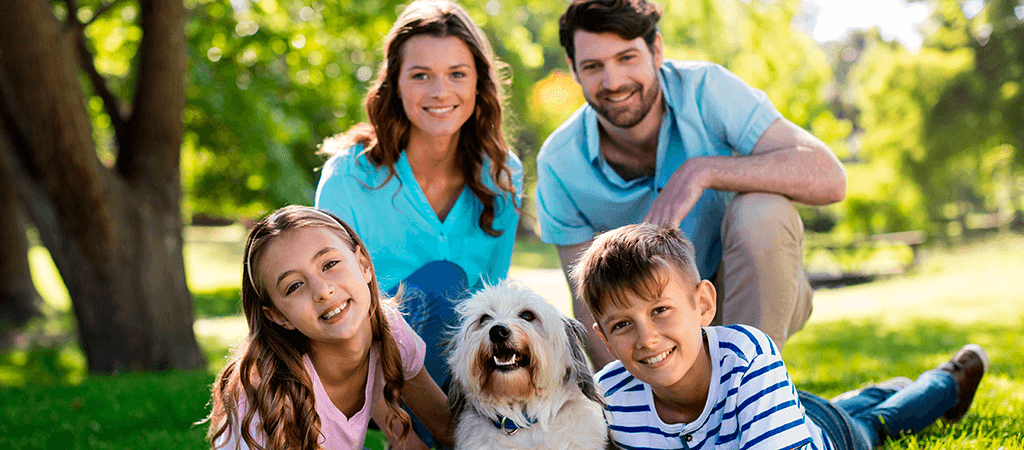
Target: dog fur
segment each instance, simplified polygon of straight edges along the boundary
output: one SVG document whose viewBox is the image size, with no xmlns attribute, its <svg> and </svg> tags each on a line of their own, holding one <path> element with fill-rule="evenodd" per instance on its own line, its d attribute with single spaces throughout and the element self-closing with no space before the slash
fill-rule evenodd
<svg viewBox="0 0 1024 450">
<path fill-rule="evenodd" d="M 566 316 L 530 289 L 508 281 L 488 286 L 458 306 L 461 325 L 450 346 L 448 360 L 452 375 L 449 404 L 455 428 L 456 450 L 536 449 L 583 450 L 612 448 L 604 415 L 604 404 L 581 346 L 587 333 L 580 322 Z"/>
</svg>

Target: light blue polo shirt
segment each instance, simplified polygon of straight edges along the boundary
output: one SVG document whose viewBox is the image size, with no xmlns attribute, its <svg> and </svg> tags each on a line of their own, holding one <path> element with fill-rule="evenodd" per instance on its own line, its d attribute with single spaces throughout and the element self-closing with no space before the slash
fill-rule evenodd
<svg viewBox="0 0 1024 450">
<path fill-rule="evenodd" d="M 723 67 L 714 63 L 694 61 L 666 61 L 660 69 L 660 82 L 666 108 L 659 133 L 656 175 L 626 181 L 601 157 L 597 115 L 589 104 L 584 105 L 546 139 L 537 157 L 537 209 L 543 242 L 565 246 L 585 242 L 599 233 L 643 220 L 657 195 L 678 167 L 691 157 L 749 155 L 757 141 L 770 124 L 781 116 L 764 92 L 750 86 Z M 709 189 L 705 191 L 691 211 L 680 224 L 680 228 L 694 244 L 697 264 L 702 278 L 710 278 L 716 271 L 722 255 L 720 231 L 726 207 L 733 194 Z"/>
<path fill-rule="evenodd" d="M 478 224 L 483 205 L 466 186 L 443 222 L 438 219 L 415 178 L 403 150 L 396 165 L 397 176 L 376 190 L 389 175 L 386 167 L 376 168 L 361 154 L 363 147 L 358 145 L 331 157 L 324 165 L 315 198 L 316 207 L 335 214 L 353 227 L 369 249 L 382 292 L 387 292 L 415 271 L 431 261 L 450 261 L 461 267 L 466 273 L 471 291 L 478 289 L 483 281 L 494 283 L 505 278 L 508 274 L 519 215 L 508 194 L 495 197 L 495 217 L 492 228 L 505 232 L 495 238 L 484 232 Z M 508 160 L 516 193 L 516 203 L 521 205 L 522 181 L 522 164 L 511 151 Z M 489 174 L 489 162 L 486 158 L 482 171 L 486 185 L 494 192 L 499 192 Z"/>
</svg>

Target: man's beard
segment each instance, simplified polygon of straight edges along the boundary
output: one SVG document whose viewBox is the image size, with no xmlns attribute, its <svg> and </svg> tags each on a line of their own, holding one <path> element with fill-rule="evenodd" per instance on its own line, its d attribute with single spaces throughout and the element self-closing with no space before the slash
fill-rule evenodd
<svg viewBox="0 0 1024 450">
<path fill-rule="evenodd" d="M 621 128 L 630 128 L 640 123 L 652 108 L 660 94 L 660 85 L 656 80 L 647 90 L 640 83 L 635 82 L 616 91 L 610 91 L 605 89 L 599 90 L 593 99 L 585 95 L 587 101 L 599 115 L 614 125 Z M 633 107 L 626 106 L 618 107 L 613 105 L 607 106 L 610 102 L 606 99 L 610 96 L 631 91 L 640 96 L 640 103 Z M 596 99 L 602 99 L 599 103 Z"/>
</svg>

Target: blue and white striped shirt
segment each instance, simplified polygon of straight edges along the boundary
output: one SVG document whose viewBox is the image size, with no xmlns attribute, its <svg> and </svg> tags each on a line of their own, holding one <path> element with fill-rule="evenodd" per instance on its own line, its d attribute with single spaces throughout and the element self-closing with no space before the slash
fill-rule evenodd
<svg viewBox="0 0 1024 450">
<path fill-rule="evenodd" d="M 768 336 L 758 329 L 742 325 L 704 328 L 712 363 L 712 376 L 707 401 L 699 418 L 690 423 L 667 424 L 661 420 L 655 409 L 651 387 L 628 373 L 619 361 L 612 362 L 594 376 L 602 389 L 608 406 L 611 436 L 622 449 L 830 449 L 834 448 L 820 428 L 807 417 L 777 349 Z"/>
</svg>

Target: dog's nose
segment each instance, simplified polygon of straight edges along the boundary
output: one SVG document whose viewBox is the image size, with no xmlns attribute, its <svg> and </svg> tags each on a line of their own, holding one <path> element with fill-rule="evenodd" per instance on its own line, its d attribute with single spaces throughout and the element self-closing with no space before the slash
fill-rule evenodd
<svg viewBox="0 0 1024 450">
<path fill-rule="evenodd" d="M 510 336 L 510 329 L 502 325 L 494 325 L 489 331 L 490 340 L 495 343 L 505 342 Z"/>
</svg>

